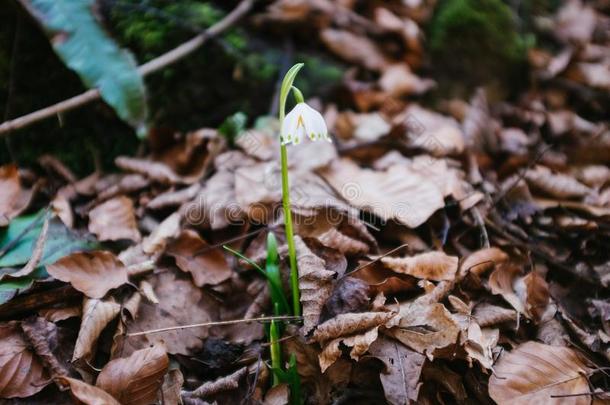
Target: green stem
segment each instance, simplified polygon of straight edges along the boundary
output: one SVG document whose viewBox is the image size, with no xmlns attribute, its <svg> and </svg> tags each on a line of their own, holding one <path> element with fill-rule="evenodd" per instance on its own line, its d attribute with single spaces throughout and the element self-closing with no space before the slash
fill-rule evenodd
<svg viewBox="0 0 610 405">
<path fill-rule="evenodd" d="M 288 170 L 288 158 L 286 145 L 281 145 L 281 164 L 282 186 L 282 200 L 286 235 L 289 253 L 290 273 L 290 281 L 293 303 L 293 314 L 299 317 L 301 313 L 297 263 L 290 205 Z M 285 110 L 288 94 L 292 88 L 292 84 L 298 72 L 303 66 L 302 62 L 293 66 L 286 74 L 282 83 L 280 94 L 279 107 L 279 123 L 281 129 L 285 116 Z M 299 90 L 297 96 L 303 97 Z"/>
<path fill-rule="evenodd" d="M 279 376 L 277 374 L 277 370 L 282 370 L 281 359 L 281 350 L 279 340 L 279 332 L 276 321 L 271 321 L 270 330 L 270 348 L 271 362 L 273 378 L 273 386 L 278 385 L 280 382 Z"/>
</svg>

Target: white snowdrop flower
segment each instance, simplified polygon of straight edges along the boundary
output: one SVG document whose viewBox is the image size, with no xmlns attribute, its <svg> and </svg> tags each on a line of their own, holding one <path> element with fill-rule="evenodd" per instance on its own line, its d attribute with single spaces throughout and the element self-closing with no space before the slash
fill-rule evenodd
<svg viewBox="0 0 610 405">
<path fill-rule="evenodd" d="M 286 116 L 283 122 L 281 130 L 281 140 L 283 145 L 292 143 L 296 145 L 300 143 L 305 135 L 313 141 L 323 139 L 332 142 L 328 134 L 326 125 L 324 119 L 320 113 L 303 102 L 296 105 Z"/>
</svg>

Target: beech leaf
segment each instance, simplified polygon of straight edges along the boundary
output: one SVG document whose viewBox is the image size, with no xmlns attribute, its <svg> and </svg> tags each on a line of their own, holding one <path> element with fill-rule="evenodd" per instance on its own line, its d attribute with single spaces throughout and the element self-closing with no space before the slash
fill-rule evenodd
<svg viewBox="0 0 610 405">
<path fill-rule="evenodd" d="M 533 403 L 586 405 L 592 401 L 588 395 L 569 396 L 573 394 L 581 394 L 589 392 L 589 386 L 586 376 L 591 370 L 581 361 L 574 350 L 566 347 L 551 346 L 532 341 L 523 344 L 512 351 L 503 355 L 494 367 L 495 371 L 489 380 L 489 394 L 499 405 L 508 404 L 524 405 Z"/>
</svg>

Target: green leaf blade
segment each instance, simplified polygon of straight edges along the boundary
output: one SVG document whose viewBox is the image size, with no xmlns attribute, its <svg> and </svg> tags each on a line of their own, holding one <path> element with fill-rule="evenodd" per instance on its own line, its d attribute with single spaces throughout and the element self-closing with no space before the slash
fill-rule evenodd
<svg viewBox="0 0 610 405">
<path fill-rule="evenodd" d="M 144 126 L 147 114 L 144 82 L 137 69 L 136 61 L 130 52 L 121 48 L 105 33 L 92 14 L 95 0 L 19 0 L 46 30 L 55 51 L 65 64 L 77 73 L 85 85 L 90 88 L 98 88 L 103 99 L 115 110 L 119 117 L 140 131 Z"/>
</svg>

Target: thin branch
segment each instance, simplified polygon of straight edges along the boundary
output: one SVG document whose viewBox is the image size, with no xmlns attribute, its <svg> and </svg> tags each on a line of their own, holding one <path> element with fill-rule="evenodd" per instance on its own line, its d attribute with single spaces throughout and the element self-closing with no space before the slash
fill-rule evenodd
<svg viewBox="0 0 610 405">
<path fill-rule="evenodd" d="M 242 0 L 239 5 L 222 19 L 200 34 L 170 51 L 138 67 L 138 72 L 144 76 L 162 69 L 180 60 L 197 49 L 210 39 L 218 35 L 232 26 L 250 10 L 255 0 Z M 100 93 L 98 89 L 91 89 L 79 95 L 39 110 L 20 117 L 0 124 L 0 136 L 4 136 L 8 134 L 12 131 L 24 128 L 37 122 L 56 115 L 79 107 L 100 98 Z"/>
<path fill-rule="evenodd" d="M 198 327 L 215 326 L 222 326 L 243 323 L 261 322 L 280 321 L 299 321 L 304 318 L 300 316 L 275 316 L 273 317 L 265 317 L 246 319 L 241 319 L 225 321 L 219 321 L 185 325 L 149 330 L 146 331 L 129 333 L 124 336 L 128 337 L 139 336 L 149 334 L 184 329 L 189 329 Z"/>
</svg>

